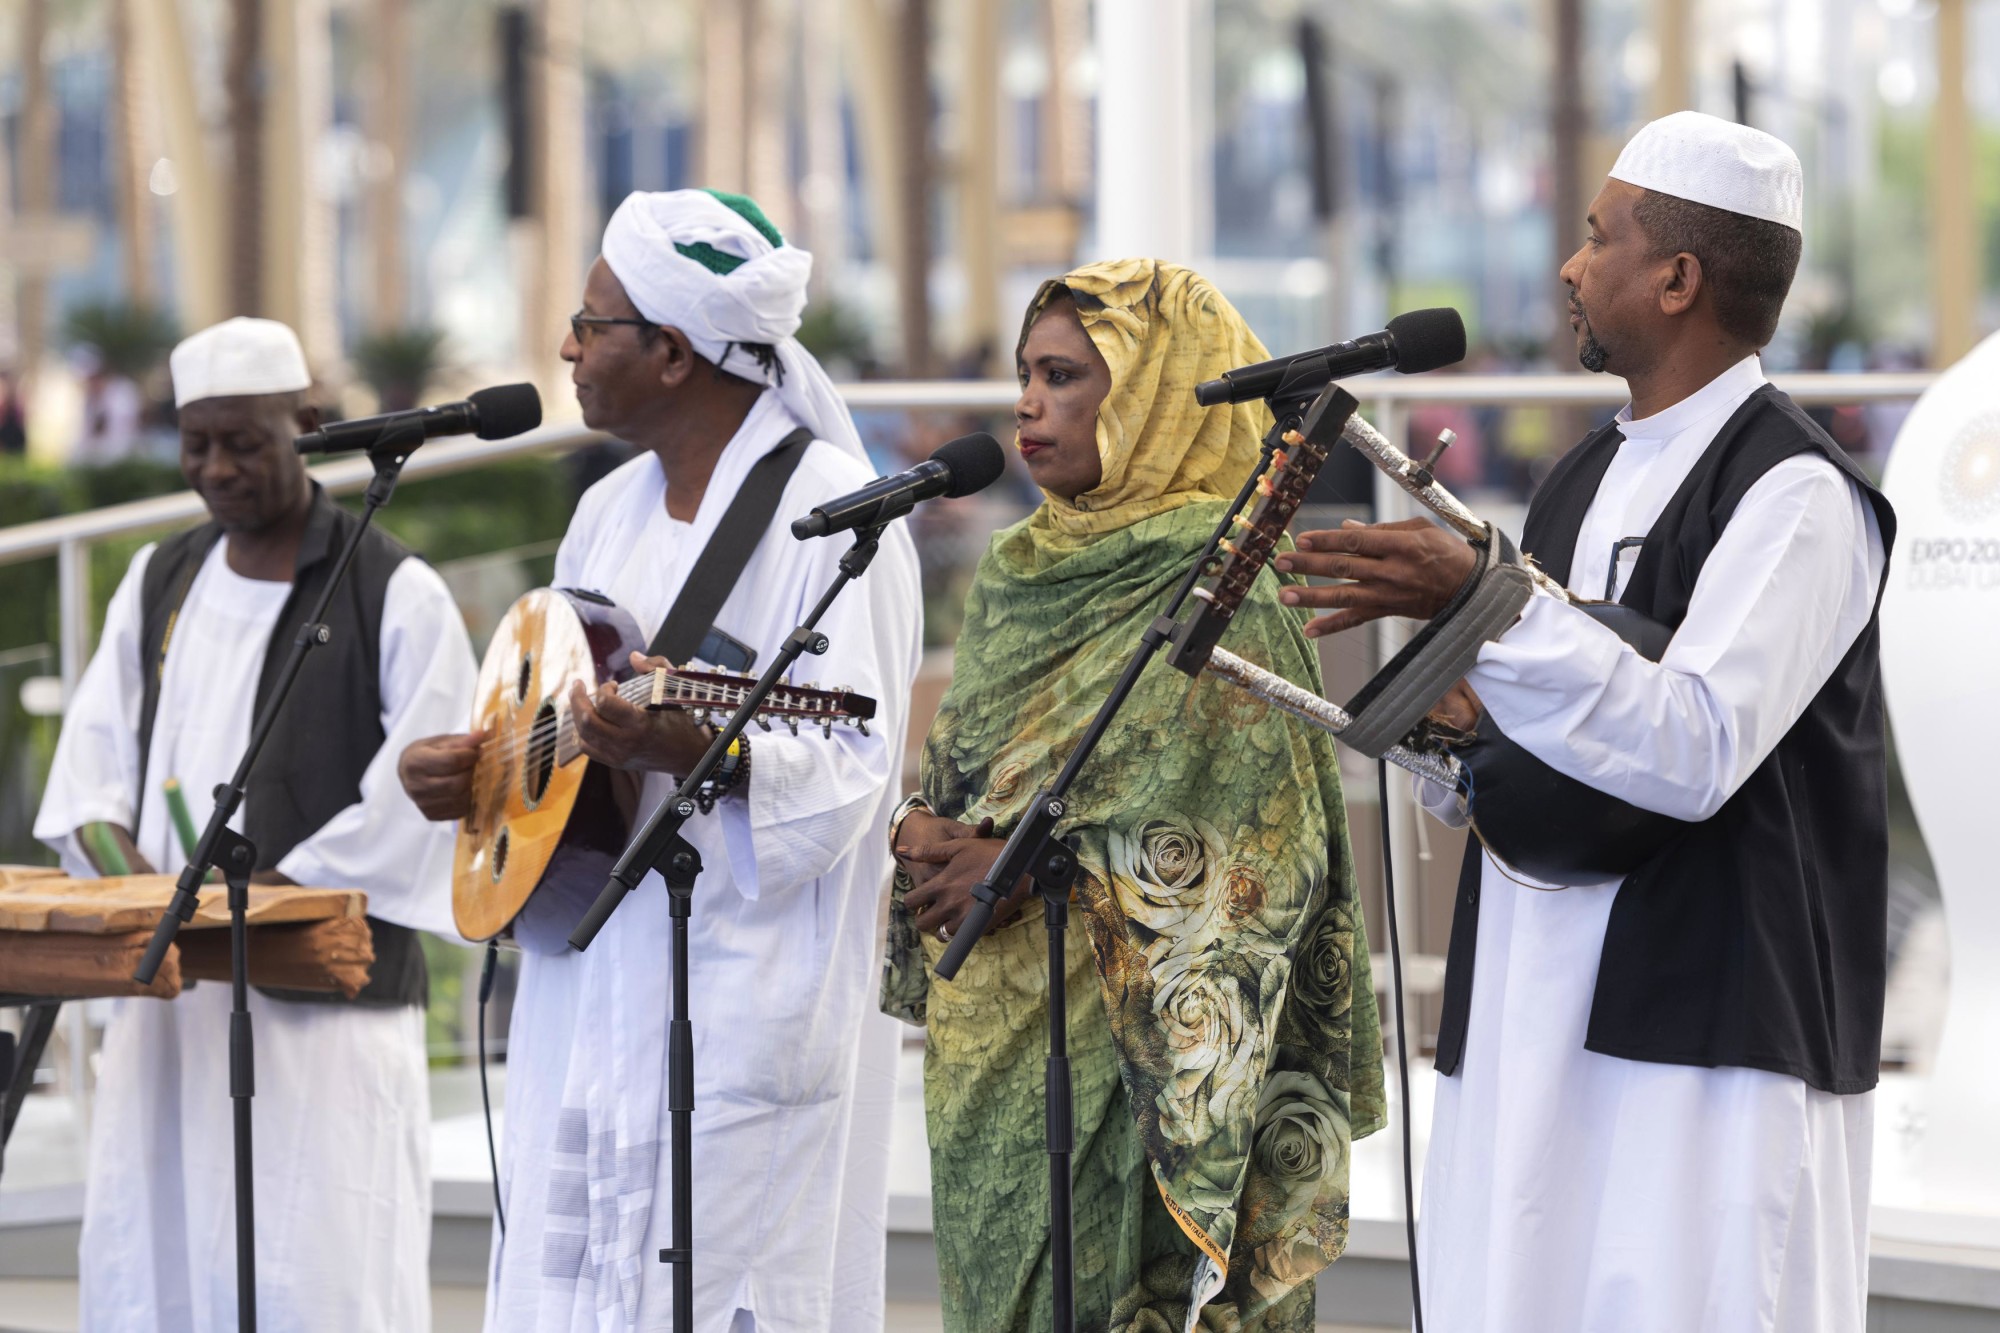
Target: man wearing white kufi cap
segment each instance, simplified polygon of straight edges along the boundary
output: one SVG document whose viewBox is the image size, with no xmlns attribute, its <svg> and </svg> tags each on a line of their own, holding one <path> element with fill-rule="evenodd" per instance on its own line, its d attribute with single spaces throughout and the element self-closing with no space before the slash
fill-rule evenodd
<svg viewBox="0 0 2000 1333">
<path fill-rule="evenodd" d="M 368 532 L 327 614 L 331 640 L 311 655 L 251 777 L 238 823 L 259 849 L 258 881 L 364 889 L 375 951 L 368 985 L 351 1001 L 334 992 L 251 991 L 256 1068 L 253 1124 L 258 1314 L 264 1328 L 332 1333 L 402 1333 L 429 1328 L 429 1115 L 424 1018 L 427 983 L 417 929 L 450 930 L 451 836 L 409 806 L 396 779 L 396 760 L 409 740 L 457 723 L 468 713 L 475 673 L 464 625 L 439 575 L 378 530 Z M 269 320 L 235 318 L 187 338 L 171 355 L 184 475 L 209 508 L 210 522 L 139 550 L 111 600 L 98 649 L 70 701 L 35 831 L 76 875 L 179 870 L 187 861 L 164 785 L 176 781 L 197 827 L 206 822 L 210 790 L 231 777 L 294 634 L 314 604 L 355 518 L 311 480 L 292 440 L 317 426 L 305 358 L 291 329 Z M 106 1032 L 91 1139 L 80 1257 L 82 1328 L 199 1333 L 236 1326 L 227 985 L 203 983 L 172 1000 L 122 999 Z"/>
<path fill-rule="evenodd" d="M 1632 402 L 1562 458 L 1533 498 L 1520 544 L 1579 599 L 1611 597 L 1672 631 L 1656 662 L 1575 603 L 1542 594 L 1481 655 L 1444 710 L 1450 722 L 1497 732 L 1566 778 L 1681 823 L 1623 879 L 1534 884 L 1471 841 L 1460 882 L 1438 1039 L 1438 1091 L 1424 1190 L 1421 1253 L 1426 1326 L 1434 1332 L 1859 1333 L 1865 1322 L 1870 1142 L 1886 972 L 1886 798 L 1877 616 L 1895 517 L 1863 472 L 1762 373 L 1757 352 L 1771 338 L 1802 249 L 1802 178 L 1796 155 L 1773 136 L 1693 112 L 1650 123 L 1627 146 L 1590 208 L 1588 240 L 1562 270 L 1582 364 L 1626 379 Z M 1359 580 L 1292 599 L 1339 609 L 1320 632 L 1391 614 L 1434 616 L 1468 569 L 1471 549 L 1435 530 L 1391 525 L 1304 535 L 1289 567 Z M 1458 796 L 1424 785 L 1419 794 L 1440 819 L 1465 822 Z"/>
<path fill-rule="evenodd" d="M 880 1328 L 895 1027 L 874 1010 L 878 910 L 890 868 L 883 830 L 899 794 L 906 702 L 920 652 L 921 611 L 913 545 L 896 523 L 873 564 L 820 622 L 832 645 L 810 671 L 880 701 L 870 732 L 752 732 L 745 762 L 713 788 L 713 809 L 682 830 L 703 859 L 692 907 L 694 1309 L 700 1333 Z M 641 447 L 638 456 L 586 492 L 557 556 L 556 584 L 599 591 L 632 613 L 649 640 L 667 618 L 712 538 L 737 535 L 722 519 L 740 493 L 792 468 L 773 512 L 755 521 L 755 545 L 694 658 L 727 667 L 773 652 L 833 580 L 847 542 L 793 540 L 788 521 L 872 477 L 843 403 L 796 337 L 811 262 L 745 198 L 694 190 L 629 196 L 612 217 L 564 348 L 586 423 Z M 673 1271 L 656 1257 L 671 1241 L 671 1143 L 666 1091 L 670 972 L 668 897 L 656 874 L 629 896 L 585 953 L 565 943 L 588 903 L 542 888 L 513 925 L 524 956 L 511 1026 L 502 1186 L 507 1232 L 496 1239 L 486 1327 L 493 1333 L 669 1328 Z M 677 712 L 641 713 L 607 688 L 592 697 L 578 687 L 569 700 L 586 754 L 635 776 L 641 810 L 651 811 L 706 749 L 711 733 Z M 409 790 L 434 818 L 462 817 L 471 786 L 446 737 L 406 757 Z"/>
</svg>

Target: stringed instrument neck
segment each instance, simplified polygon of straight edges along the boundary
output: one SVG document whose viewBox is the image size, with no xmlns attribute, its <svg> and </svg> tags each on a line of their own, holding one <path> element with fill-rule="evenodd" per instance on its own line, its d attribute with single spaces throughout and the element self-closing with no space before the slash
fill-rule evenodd
<svg viewBox="0 0 2000 1333">
<path fill-rule="evenodd" d="M 741 708 L 758 682 L 748 677 L 662 668 L 637 674 L 616 686 L 616 693 L 629 704 L 651 711 L 676 709 L 694 714 L 696 722 L 707 724 Z M 830 733 L 833 724 L 853 725 L 866 735 L 874 701 L 840 687 L 834 690 L 780 683 L 761 701 L 754 720 L 767 731 L 772 717 L 782 719 L 795 734 L 803 721 Z M 566 764 L 581 754 L 566 696 L 557 701 L 555 745 L 557 764 Z"/>
</svg>

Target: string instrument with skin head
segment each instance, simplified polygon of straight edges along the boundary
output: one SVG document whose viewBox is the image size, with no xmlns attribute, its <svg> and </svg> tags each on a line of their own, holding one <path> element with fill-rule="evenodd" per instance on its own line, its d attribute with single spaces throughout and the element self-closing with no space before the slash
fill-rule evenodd
<svg viewBox="0 0 2000 1333">
<path fill-rule="evenodd" d="M 537 589 L 518 599 L 496 630 L 481 666 L 472 729 L 488 731 L 474 769 L 470 811 L 458 827 L 452 903 L 456 925 L 466 939 L 487 940 L 506 929 L 533 893 L 544 884 L 598 888 L 630 836 L 630 814 L 615 797 L 609 769 L 583 755 L 570 718 L 568 698 L 575 682 L 594 692 L 601 683 L 616 683 L 621 697 L 642 708 L 687 710 L 697 723 L 719 723 L 738 707 L 756 680 L 730 673 L 670 670 L 633 673 L 629 655 L 646 652 L 647 642 L 631 614 L 597 593 L 573 589 Z M 775 719 L 796 733 L 802 723 L 830 733 L 836 723 L 865 729 L 876 701 L 846 690 L 780 684 L 767 698 L 754 720 L 767 732 Z"/>
<path fill-rule="evenodd" d="M 1546 885 L 1589 884 L 1628 875 L 1688 826 L 1675 818 L 1639 808 L 1559 772 L 1510 741 L 1483 711 L 1466 734 L 1425 719 L 1380 757 L 1464 796 L 1473 830 L 1498 861 Z M 1317 411 L 1286 436 L 1252 514 L 1236 518 L 1237 533 L 1206 586 L 1193 593 L 1201 604 L 1194 618 L 1176 632 L 1176 666 L 1191 673 L 1205 668 L 1267 702 L 1336 736 L 1347 730 L 1362 705 L 1341 707 L 1215 645 L 1215 641 L 1271 555 L 1333 443 Z M 1476 544 L 1493 539 L 1488 527 L 1434 479 L 1431 460 L 1414 461 L 1359 418 L 1348 414 L 1337 432 L 1459 537 Z M 1578 599 L 1522 557 L 1536 588 L 1577 606 L 1651 661 L 1661 660 L 1672 631 L 1622 604 Z M 1357 697 L 1365 697 L 1393 669 L 1387 669 Z"/>
</svg>

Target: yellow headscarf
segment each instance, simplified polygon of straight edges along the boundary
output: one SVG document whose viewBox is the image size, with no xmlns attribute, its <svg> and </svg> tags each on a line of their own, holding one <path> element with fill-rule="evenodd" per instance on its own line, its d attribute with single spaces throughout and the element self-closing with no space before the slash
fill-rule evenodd
<svg viewBox="0 0 2000 1333">
<path fill-rule="evenodd" d="M 1271 416 L 1261 401 L 1204 408 L 1194 399 L 1194 386 L 1230 369 L 1268 358 L 1269 353 L 1233 306 L 1202 276 L 1184 267 L 1151 259 L 1126 259 L 1089 264 L 1041 286 L 1028 308 L 1016 354 L 1051 297 L 1067 290 L 1091 340 L 1110 368 L 1111 388 L 1097 414 L 1096 437 L 1102 473 L 1099 485 L 1071 501 L 1051 494 L 1028 522 L 1038 547 L 1074 549 L 1099 535 L 1198 500 L 1232 497 L 1255 464 Z"/>
</svg>

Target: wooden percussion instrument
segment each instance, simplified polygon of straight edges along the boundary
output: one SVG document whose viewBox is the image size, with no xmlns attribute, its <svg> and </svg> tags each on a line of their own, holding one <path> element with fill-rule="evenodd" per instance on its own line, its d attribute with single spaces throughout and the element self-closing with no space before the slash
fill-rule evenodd
<svg viewBox="0 0 2000 1333">
<path fill-rule="evenodd" d="M 157 923 L 173 897 L 176 880 L 172 875 L 134 875 L 96 879 L 73 879 L 43 868 L 0 867 L 0 994 L 62 999 L 142 995 L 173 999 L 186 981 L 229 979 L 227 890 L 222 884 L 203 889 L 195 917 L 187 923 L 150 987 L 140 987 L 131 977 Z M 359 890 L 253 885 L 249 891 L 251 985 L 281 989 L 337 991 L 351 999 L 367 982 L 374 956 L 363 894 Z"/>
</svg>

